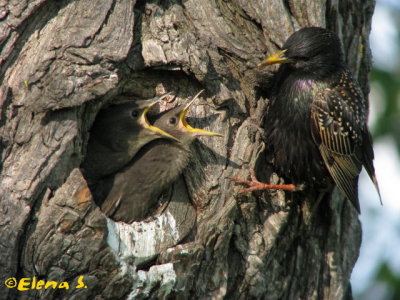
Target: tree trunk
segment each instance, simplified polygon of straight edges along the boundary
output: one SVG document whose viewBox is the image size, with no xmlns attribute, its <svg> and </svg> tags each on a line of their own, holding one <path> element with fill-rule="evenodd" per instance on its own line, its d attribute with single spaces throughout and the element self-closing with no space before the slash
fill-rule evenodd
<svg viewBox="0 0 400 300">
<path fill-rule="evenodd" d="M 280 180 L 264 157 L 264 145 L 269 139 L 263 135 L 263 120 L 268 104 L 262 93 L 263 82 L 272 74 L 267 71 L 261 74 L 254 66 L 267 54 L 277 50 L 294 30 L 311 25 L 326 27 L 338 32 L 343 42 L 347 61 L 367 94 L 371 58 L 368 40 L 374 1 L 291 0 L 287 1 L 208 0 L 204 1 L 64 0 L 0 1 L 0 77 L 2 81 L 0 97 L 1 154 L 0 227 L 0 299 L 13 299 L 122 299 L 352 299 L 349 278 L 360 248 L 361 230 L 357 214 L 350 204 L 336 191 L 322 200 L 317 213 L 310 213 L 318 192 L 296 195 L 280 191 L 238 195 L 238 186 L 227 178 L 232 177 L 247 178 L 249 168 L 257 168 L 260 178 L 273 183 Z M 121 92 L 147 98 L 171 90 L 181 102 L 202 88 L 206 88 L 206 96 L 192 109 L 190 123 L 224 134 L 222 139 L 203 138 L 193 146 L 193 155 L 190 165 L 168 194 L 170 201 L 167 208 L 152 219 L 130 225 L 116 223 L 106 219 L 94 202 L 79 167 L 84 158 L 91 125 L 99 109 Z M 67 282 L 70 288 L 33 288 L 34 280 Z M 21 287 L 25 281 L 29 290 L 19 291 L 2 283 L 14 276 Z M 85 287 L 75 288 L 81 278 Z"/>
</svg>

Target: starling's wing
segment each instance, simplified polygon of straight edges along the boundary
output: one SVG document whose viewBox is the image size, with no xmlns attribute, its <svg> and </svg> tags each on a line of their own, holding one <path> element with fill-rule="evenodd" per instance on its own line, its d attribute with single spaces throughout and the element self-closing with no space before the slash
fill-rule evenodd
<svg viewBox="0 0 400 300">
<path fill-rule="evenodd" d="M 355 84 L 352 81 L 352 85 L 341 85 L 331 89 L 328 88 L 316 95 L 312 104 L 311 113 L 311 128 L 313 137 L 319 148 L 325 164 L 337 186 L 354 205 L 358 212 L 360 212 L 357 187 L 358 183 L 358 177 L 362 167 L 364 159 L 363 148 L 365 131 L 368 132 L 366 125 L 367 105 L 362 97 Z"/>
<path fill-rule="evenodd" d="M 143 201 L 142 192 L 147 189 L 143 186 L 142 190 L 140 187 L 141 185 L 142 171 L 137 169 L 137 168 L 134 164 L 130 164 L 119 172 L 105 178 L 100 181 L 101 188 L 103 191 L 103 201 L 100 206 L 105 215 L 115 221 L 129 223 L 143 219 L 146 215 L 148 206 L 151 201 L 157 201 L 157 199 L 148 199 L 148 201 Z"/>
<path fill-rule="evenodd" d="M 113 216 L 119 208 L 123 195 L 123 193 L 126 188 L 126 182 L 119 176 L 115 176 L 119 174 L 113 174 L 99 180 L 94 187 L 94 195 L 95 201 L 101 208 L 101 209 L 107 216 L 112 218 Z"/>
</svg>

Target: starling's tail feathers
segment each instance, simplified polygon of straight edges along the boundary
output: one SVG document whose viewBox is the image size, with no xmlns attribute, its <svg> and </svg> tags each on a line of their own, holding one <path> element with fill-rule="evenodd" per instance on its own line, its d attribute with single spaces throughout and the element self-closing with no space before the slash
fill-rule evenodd
<svg viewBox="0 0 400 300">
<path fill-rule="evenodd" d="M 372 171 L 370 168 L 366 168 L 368 174 L 373 183 L 378 194 L 381 205 L 383 205 L 382 199 L 378 183 L 373 166 L 372 165 Z"/>
<path fill-rule="evenodd" d="M 377 179 L 375 173 L 375 169 L 373 163 L 374 158 L 374 154 L 372 144 L 372 139 L 371 135 L 367 130 L 367 133 L 363 136 L 364 142 L 364 150 L 363 165 L 375 187 L 378 193 L 381 205 L 383 205 L 380 191 Z"/>
</svg>

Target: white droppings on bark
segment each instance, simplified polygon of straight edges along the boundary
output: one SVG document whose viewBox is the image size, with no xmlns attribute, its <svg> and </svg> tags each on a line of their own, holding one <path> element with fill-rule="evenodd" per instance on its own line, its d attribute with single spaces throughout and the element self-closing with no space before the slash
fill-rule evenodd
<svg viewBox="0 0 400 300">
<path fill-rule="evenodd" d="M 155 265 L 150 268 L 148 272 L 142 270 L 138 271 L 134 286 L 131 293 L 129 294 L 128 299 L 136 299 L 142 296 L 150 294 L 151 290 L 154 286 L 158 285 L 158 296 L 165 296 L 170 294 L 176 282 L 177 277 L 172 263 L 166 263 L 168 264 Z"/>
<path fill-rule="evenodd" d="M 136 264 L 143 262 L 154 257 L 162 250 L 170 247 L 178 243 L 181 238 L 174 216 L 167 210 L 165 213 L 150 221 L 133 222 L 132 224 L 129 224 L 117 222 L 107 219 L 108 236 L 107 241 L 110 246 L 121 260 L 128 260 L 133 259 Z"/>
</svg>

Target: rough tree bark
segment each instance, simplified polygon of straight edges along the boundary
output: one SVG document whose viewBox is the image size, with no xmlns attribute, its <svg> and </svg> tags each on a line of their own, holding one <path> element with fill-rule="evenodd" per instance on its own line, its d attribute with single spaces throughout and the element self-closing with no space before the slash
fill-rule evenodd
<svg viewBox="0 0 400 300">
<path fill-rule="evenodd" d="M 226 177 L 248 177 L 248 167 L 257 167 L 262 180 L 279 181 L 262 153 L 267 141 L 263 134 L 262 121 L 268 105 L 262 91 L 263 80 L 271 74 L 253 68 L 265 54 L 275 51 L 295 29 L 310 25 L 323 26 L 337 31 L 342 39 L 348 63 L 367 94 L 371 58 L 368 40 L 374 1 L 284 0 L 207 0 L 203 1 L 67 0 L 0 1 L 1 92 L 0 97 L 1 154 L 0 229 L 0 298 L 87 299 L 175 299 L 350 299 L 349 277 L 358 255 L 361 233 L 357 214 L 338 192 L 322 202 L 317 214 L 310 215 L 310 203 L 318 196 L 314 192 L 301 199 L 279 191 L 237 196 L 237 186 Z M 116 95 L 123 92 L 146 98 L 165 91 L 173 91 L 181 102 L 201 88 L 206 88 L 206 96 L 191 111 L 193 124 L 224 134 L 224 139 L 203 139 L 193 146 L 193 158 L 188 169 L 167 196 L 171 198 L 168 208 L 157 218 L 129 226 L 107 221 L 93 201 L 79 167 L 84 157 L 89 130 L 97 112 Z M 21 291 L 4 286 L 8 277 L 34 278 L 68 282 L 71 288 Z M 83 276 L 85 288 L 75 289 L 79 276 Z"/>
</svg>

